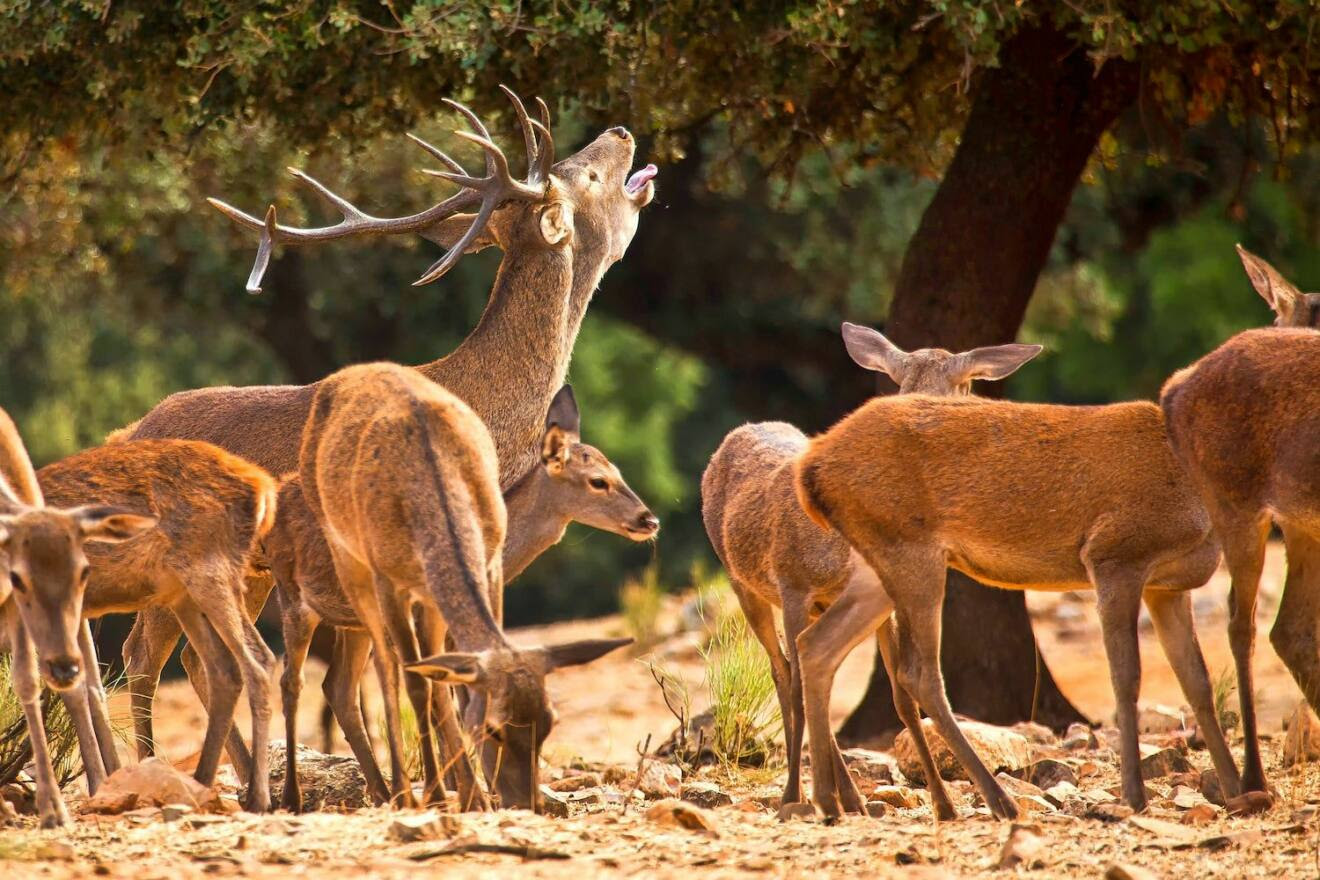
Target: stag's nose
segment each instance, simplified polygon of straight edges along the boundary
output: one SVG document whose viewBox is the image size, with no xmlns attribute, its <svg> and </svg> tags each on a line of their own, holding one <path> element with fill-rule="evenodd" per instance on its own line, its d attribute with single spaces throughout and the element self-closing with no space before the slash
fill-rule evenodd
<svg viewBox="0 0 1320 880">
<path fill-rule="evenodd" d="M 77 682 L 81 669 L 79 661 L 75 658 L 70 656 L 56 658 L 48 662 L 49 679 L 56 688 L 67 688 L 72 686 Z"/>
<path fill-rule="evenodd" d="M 636 526 L 638 530 L 653 533 L 658 531 L 660 523 L 657 517 L 648 511 L 640 515 L 637 520 Z"/>
<path fill-rule="evenodd" d="M 622 140 L 627 141 L 632 140 L 632 135 L 624 126 L 616 126 L 607 130 L 609 133 L 614 135 Z"/>
</svg>

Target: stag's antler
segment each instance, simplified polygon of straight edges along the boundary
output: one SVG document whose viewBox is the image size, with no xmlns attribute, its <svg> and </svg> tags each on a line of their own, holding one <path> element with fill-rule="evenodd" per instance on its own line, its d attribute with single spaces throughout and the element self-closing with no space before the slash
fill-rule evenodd
<svg viewBox="0 0 1320 880">
<path fill-rule="evenodd" d="M 454 159 L 411 133 L 408 137 L 438 160 L 449 170 L 425 172 L 452 182 L 463 188 L 460 192 L 420 213 L 398 218 L 380 218 L 369 215 L 304 172 L 290 168 L 291 173 L 339 210 L 343 218 L 337 225 L 318 228 L 298 228 L 278 224 L 274 204 L 269 207 L 263 220 L 212 197 L 207 201 L 238 224 L 260 231 L 258 252 L 246 286 L 249 293 L 258 293 L 275 244 L 296 244 L 324 241 L 359 235 L 389 235 L 414 233 L 432 239 L 441 221 L 479 204 L 474 220 L 458 241 L 413 284 L 420 285 L 436 280 L 452 268 L 485 227 L 494 211 L 510 200 L 537 201 L 543 198 L 554 158 L 554 144 L 549 129 L 549 112 L 544 102 L 536 98 L 541 122 L 530 119 L 521 100 L 509 88 L 499 87 L 512 102 L 522 130 L 527 153 L 528 173 L 524 182 L 512 178 L 507 159 L 476 115 L 461 103 L 446 98 L 444 102 L 463 116 L 475 131 L 455 131 L 457 135 L 480 146 L 485 154 L 485 177 L 473 177 Z"/>
</svg>

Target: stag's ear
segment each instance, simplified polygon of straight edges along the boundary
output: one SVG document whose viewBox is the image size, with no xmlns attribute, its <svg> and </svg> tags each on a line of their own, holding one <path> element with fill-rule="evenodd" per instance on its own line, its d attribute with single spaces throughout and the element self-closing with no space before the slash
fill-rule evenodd
<svg viewBox="0 0 1320 880">
<path fill-rule="evenodd" d="M 475 684 L 483 680 L 485 672 L 480 654 L 455 652 L 439 654 L 404 665 L 407 670 L 447 684 Z"/>
<path fill-rule="evenodd" d="M 552 646 L 548 646 L 540 649 L 545 659 L 545 671 L 549 673 L 557 669 L 589 663 L 610 652 L 633 643 L 633 638 L 619 638 L 617 639 L 588 639 Z"/>
<path fill-rule="evenodd" d="M 963 380 L 997 380 L 1006 378 L 1042 351 L 1043 346 L 1032 344 L 1005 344 L 974 349 L 961 355 L 963 362 Z"/>
<path fill-rule="evenodd" d="M 118 508 L 102 506 L 85 506 L 71 511 L 80 529 L 83 540 L 91 542 L 117 543 L 129 540 L 153 528 L 158 524 L 154 517 L 135 514 Z"/>
<path fill-rule="evenodd" d="M 1283 318 L 1289 317 L 1303 298 L 1303 294 L 1266 261 L 1248 251 L 1238 244 L 1236 248 L 1250 282 L 1259 294 L 1276 314 Z"/>
<path fill-rule="evenodd" d="M 546 423 L 547 428 L 557 425 L 575 438 L 580 438 L 580 413 L 571 384 L 565 384 L 556 394 L 551 403 L 547 414 Z"/>
<path fill-rule="evenodd" d="M 543 239 L 547 245 L 554 246 L 566 240 L 573 232 L 574 215 L 571 205 L 562 201 L 553 201 L 541 210 L 539 220 L 539 229 Z"/>
<path fill-rule="evenodd" d="M 475 214 L 467 213 L 460 213 L 445 218 L 418 233 L 422 237 L 442 246 L 447 250 L 453 247 L 468 230 L 475 219 Z M 476 253 L 488 247 L 497 245 L 494 229 L 495 224 L 493 217 L 465 249 L 464 254 Z"/>
<path fill-rule="evenodd" d="M 847 351 L 856 363 L 866 369 L 883 372 L 900 384 L 907 364 L 908 355 L 879 332 L 871 328 L 844 321 L 841 331 Z"/>
</svg>

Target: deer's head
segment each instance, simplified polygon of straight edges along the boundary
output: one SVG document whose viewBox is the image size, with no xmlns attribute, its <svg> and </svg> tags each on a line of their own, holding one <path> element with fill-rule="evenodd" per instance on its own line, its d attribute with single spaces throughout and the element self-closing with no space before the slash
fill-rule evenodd
<svg viewBox="0 0 1320 880">
<path fill-rule="evenodd" d="M 867 369 L 887 373 L 899 386 L 899 393 L 915 393 L 942 396 L 969 395 L 973 380 L 998 380 L 1009 376 L 1043 349 L 1040 345 L 1012 344 L 983 347 L 960 353 L 934 348 L 905 352 L 876 330 L 860 325 L 843 322 L 842 333 L 848 353 L 857 364 Z"/>
<path fill-rule="evenodd" d="M 595 639 L 530 649 L 505 648 L 474 653 L 444 653 L 406 665 L 407 669 L 446 684 L 467 684 L 484 694 L 485 716 L 483 760 L 487 774 L 504 807 L 540 809 L 538 778 L 541 747 L 557 720 L 546 691 L 546 677 L 556 670 L 590 663 L 607 653 L 632 643 L 632 639 L 619 639 Z"/>
<path fill-rule="evenodd" d="M 207 201 L 239 224 L 260 231 L 258 252 L 246 289 L 257 293 L 275 243 L 302 244 L 354 236 L 416 234 L 445 246 L 448 250 L 414 284 L 426 284 L 444 275 L 463 255 L 496 243 L 507 252 L 529 248 L 561 249 L 588 260 L 601 269 L 622 256 L 636 231 L 639 211 L 653 200 L 656 167 L 650 164 L 630 175 L 636 142 L 624 127 L 610 128 L 577 153 L 556 162 L 548 106 L 536 98 L 539 119 L 531 119 L 523 102 L 510 90 L 501 86 L 519 120 L 527 157 L 526 178 L 514 179 L 507 158 L 478 117 L 462 104 L 445 98 L 445 103 L 463 116 L 472 129 L 454 133 L 481 148 L 485 156 L 485 176 L 472 176 L 452 156 L 412 135 L 408 136 L 446 168 L 428 173 L 459 185 L 460 192 L 418 214 L 395 218 L 372 217 L 300 170 L 292 173 L 342 213 L 342 220 L 333 226 L 307 229 L 279 225 L 273 204 L 261 220 L 214 198 Z"/>
<path fill-rule="evenodd" d="M 1236 248 L 1249 279 L 1256 290 L 1276 315 L 1274 325 L 1280 327 L 1295 327 L 1320 329 L 1320 293 L 1304 293 L 1288 281 L 1268 262 L 1237 244 Z"/>
<path fill-rule="evenodd" d="M 541 491 L 549 506 L 570 520 L 640 541 L 654 538 L 659 531 L 659 521 L 624 480 L 618 468 L 598 449 L 580 441 L 580 415 L 571 386 L 565 385 L 556 395 L 549 410 L 541 455 L 544 485 Z"/>
<path fill-rule="evenodd" d="M 22 506 L 15 511 L 0 516 L 0 550 L 3 554 L 10 598 L 16 605 L 27 634 L 36 649 L 42 678 L 54 690 L 67 690 L 79 683 L 82 673 L 78 640 L 84 590 L 91 570 L 82 548 L 85 542 L 115 542 L 127 540 L 155 526 L 155 519 L 109 507 L 89 506 L 66 509 Z"/>
</svg>

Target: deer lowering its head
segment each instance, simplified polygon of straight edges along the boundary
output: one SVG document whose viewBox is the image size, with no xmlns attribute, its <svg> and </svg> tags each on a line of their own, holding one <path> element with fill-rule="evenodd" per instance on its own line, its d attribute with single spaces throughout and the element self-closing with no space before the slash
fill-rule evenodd
<svg viewBox="0 0 1320 880">
<path fill-rule="evenodd" d="M 156 520 L 111 507 L 92 505 L 63 509 L 47 506 L 19 434 L 7 414 L 0 410 L 0 548 L 5 576 L 0 584 L 0 633 L 11 650 L 14 689 L 26 717 L 35 768 L 38 809 L 43 827 L 55 827 L 68 822 L 45 736 L 40 699 L 41 681 L 60 693 L 74 721 L 90 791 L 95 791 L 105 777 L 107 762 L 117 767 L 91 633 L 82 617 L 83 596 L 90 570 L 83 546 L 89 542 L 124 542 L 153 527 Z"/>
<path fill-rule="evenodd" d="M 801 709 L 804 690 L 823 690 L 827 699 L 833 680 L 802 680 L 797 643 L 798 635 L 855 580 L 882 590 L 872 571 L 836 532 L 819 527 L 802 511 L 793 486 L 793 461 L 808 445 L 807 437 L 791 425 L 780 423 L 747 424 L 730 433 L 712 457 L 702 478 L 702 513 L 709 538 L 726 571 L 751 628 L 767 652 L 783 716 L 789 761 L 789 774 L 782 802 L 800 801 L 800 756 L 805 723 Z M 900 392 L 947 396 L 967 394 L 973 381 L 1003 379 L 1040 352 L 1041 346 L 1014 344 L 981 348 L 957 355 L 937 348 L 904 352 L 875 330 L 846 322 L 841 329 L 849 355 L 862 367 L 887 373 L 899 386 Z M 832 817 L 841 811 L 864 812 L 864 803 L 847 771 L 829 728 L 823 734 L 813 729 L 813 773 L 814 799 Z M 953 805 L 933 765 L 913 699 L 900 689 L 895 694 L 895 704 L 918 745 L 937 814 L 944 820 L 955 816 Z M 882 659 L 892 661 L 891 632 L 877 633 Z M 773 608 L 782 607 L 787 659 L 776 631 Z"/>
<path fill-rule="evenodd" d="M 1239 244 L 1236 248 L 1245 270 L 1254 288 L 1275 313 L 1275 326 L 1282 327 L 1320 328 L 1320 293 L 1303 293 L 1286 279 L 1264 259 L 1246 250 Z"/>
<path fill-rule="evenodd" d="M 1301 295 L 1264 262 L 1239 249 L 1253 282 L 1290 329 L 1260 329 L 1241 333 L 1198 362 L 1174 375 L 1164 386 L 1161 401 L 1173 450 L 1206 504 L 1232 579 L 1229 638 L 1236 665 L 1245 745 L 1243 787 L 1256 791 L 1267 791 L 1258 740 L 1252 671 L 1257 594 L 1271 522 L 1281 526 L 1287 550 L 1287 574 L 1277 619 L 1269 638 L 1312 706 L 1320 709 L 1320 651 L 1315 624 L 1320 617 L 1320 447 L 1317 443 L 1320 407 L 1320 334 L 1296 317 L 1309 311 L 1313 323 L 1317 294 Z"/>
<path fill-rule="evenodd" d="M 334 573 L 329 547 L 304 499 L 299 475 L 294 473 L 281 482 L 279 521 L 263 545 L 279 589 L 286 659 L 282 683 L 289 766 L 286 772 L 283 807 L 297 811 L 302 805 L 296 770 L 296 724 L 303 666 L 317 626 L 323 621 L 338 630 L 327 660 L 325 694 L 363 771 L 372 797 L 381 802 L 389 798 L 361 716 L 359 681 L 371 643 Z M 556 397 L 547 418 L 541 463 L 504 493 L 509 525 L 501 562 L 506 582 L 513 579 L 547 548 L 558 542 L 570 522 L 580 522 L 639 541 L 655 537 L 659 522 L 622 478 L 617 469 L 598 449 L 579 441 L 579 409 L 567 384 Z M 492 786 L 496 785 L 498 754 L 489 755 L 487 773 Z M 502 597 L 497 589 L 490 597 L 497 621 Z M 498 753 L 498 744 L 488 740 L 483 752 Z"/>
<path fill-rule="evenodd" d="M 504 806 L 536 807 L 540 799 L 536 781 L 541 745 L 555 721 L 545 690 L 545 676 L 557 668 L 589 662 L 631 640 L 592 640 L 546 648 L 516 649 L 505 639 L 492 598 L 502 591 L 501 556 L 506 532 L 506 512 L 499 485 L 494 445 L 479 418 L 461 400 L 414 371 L 391 364 L 370 364 L 341 370 L 320 384 L 303 439 L 299 469 L 304 497 L 327 539 L 335 573 L 355 614 L 369 634 L 383 691 L 395 797 L 411 801 L 402 755 L 397 691 L 399 662 L 409 670 L 408 687 L 415 706 L 432 705 L 428 682 L 418 672 L 446 684 L 468 684 L 484 695 L 486 734 L 499 743 L 502 754 L 496 788 Z M 438 648 L 449 635 L 458 651 L 422 659 L 411 607 L 421 603 L 425 643 Z M 434 705 L 448 746 L 458 721 L 446 696 Z M 443 795 L 443 783 L 436 779 L 430 796 Z"/>
<path fill-rule="evenodd" d="M 803 681 L 828 681 L 848 652 L 893 613 L 896 624 L 895 680 L 917 700 L 973 779 L 995 816 L 1014 817 L 1019 809 L 983 765 L 956 724 L 945 693 L 940 665 L 941 616 L 946 568 L 954 568 L 983 583 L 1010 589 L 1094 589 L 1118 708 L 1124 797 L 1135 810 L 1146 806 L 1138 753 L 1136 704 L 1141 674 L 1136 625 L 1143 600 L 1204 737 L 1226 793 L 1236 794 L 1240 780 L 1217 719 L 1210 682 L 1196 638 L 1188 591 L 1208 581 L 1220 557 L 1203 505 L 1183 476 L 1166 442 L 1160 409 L 1147 401 L 1095 407 L 1048 406 L 973 399 L 902 395 L 873 400 L 812 441 L 796 463 L 796 488 L 805 511 L 819 523 L 837 531 L 865 559 L 881 583 L 853 580 L 797 640 Z M 807 692 L 806 711 L 813 752 L 829 737 L 827 694 Z"/>
</svg>

